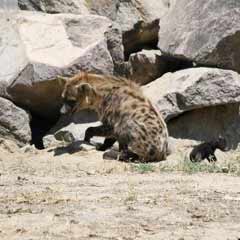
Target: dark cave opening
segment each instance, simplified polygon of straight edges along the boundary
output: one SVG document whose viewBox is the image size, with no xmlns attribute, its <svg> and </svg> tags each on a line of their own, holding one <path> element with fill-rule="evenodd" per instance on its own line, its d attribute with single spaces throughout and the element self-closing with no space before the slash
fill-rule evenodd
<svg viewBox="0 0 240 240">
<path fill-rule="evenodd" d="M 158 49 L 157 45 L 158 43 L 159 22 L 159 18 L 149 23 L 142 21 L 137 22 L 131 30 L 124 32 L 122 37 L 123 39 L 124 53 L 125 61 L 128 61 L 129 57 L 132 53 L 135 53 L 144 49 Z"/>
<path fill-rule="evenodd" d="M 153 40 L 146 43 L 136 43 L 131 49 L 131 51 L 124 50 L 124 57 L 125 61 L 128 61 L 131 54 L 139 52 L 143 50 L 158 50 L 157 43 L 159 42 L 157 41 L 153 39 Z"/>
</svg>

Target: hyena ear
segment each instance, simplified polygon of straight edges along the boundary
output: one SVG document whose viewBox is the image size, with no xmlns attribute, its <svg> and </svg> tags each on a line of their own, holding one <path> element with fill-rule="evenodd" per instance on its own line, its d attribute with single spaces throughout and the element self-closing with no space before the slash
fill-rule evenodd
<svg viewBox="0 0 240 240">
<path fill-rule="evenodd" d="M 96 91 L 90 84 L 86 83 L 83 83 L 79 85 L 78 88 L 78 95 L 90 96 L 95 95 L 96 95 Z"/>
<path fill-rule="evenodd" d="M 57 76 L 56 78 L 59 84 L 61 85 L 65 85 L 66 81 L 67 83 L 68 78 L 66 77 L 61 76 Z"/>
</svg>

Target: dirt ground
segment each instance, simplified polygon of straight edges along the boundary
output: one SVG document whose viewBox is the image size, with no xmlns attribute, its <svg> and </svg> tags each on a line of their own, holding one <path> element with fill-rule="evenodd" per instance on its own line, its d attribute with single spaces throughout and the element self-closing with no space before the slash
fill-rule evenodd
<svg viewBox="0 0 240 240">
<path fill-rule="evenodd" d="M 190 174 L 175 171 L 167 172 L 158 170 L 161 163 L 154 164 L 154 170 L 140 172 L 136 170 L 143 167 L 127 163 L 102 159 L 102 153 L 92 150 L 88 152 L 80 151 L 72 154 L 66 153 L 56 155 L 56 151 L 48 150 L 38 151 L 31 148 L 19 151 L 7 146 L 1 148 L 0 161 L 0 239 L 4 240 L 67 239 L 79 240 L 84 239 L 104 239 L 118 240 L 145 239 L 154 240 L 159 239 L 170 240 L 207 239 L 240 240 L 240 178 L 229 174 L 215 173 L 200 173 Z"/>
</svg>

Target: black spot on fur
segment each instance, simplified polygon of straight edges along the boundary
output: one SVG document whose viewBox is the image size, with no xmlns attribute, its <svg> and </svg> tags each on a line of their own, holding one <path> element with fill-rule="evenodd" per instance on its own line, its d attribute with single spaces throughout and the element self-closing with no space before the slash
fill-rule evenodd
<svg viewBox="0 0 240 240">
<path fill-rule="evenodd" d="M 152 145 L 150 149 L 149 154 L 150 156 L 154 156 L 156 153 L 156 147 Z"/>
<path fill-rule="evenodd" d="M 138 106 L 134 103 L 135 104 L 132 104 L 131 108 L 134 109 L 138 108 L 136 107 Z"/>
<path fill-rule="evenodd" d="M 140 122 L 135 121 L 134 122 L 139 128 L 143 133 L 146 137 L 147 133 L 147 131 L 145 126 L 144 125 L 139 123 Z"/>
<path fill-rule="evenodd" d="M 138 133 L 141 138 L 142 139 L 138 139 L 138 140 L 142 140 L 146 141 L 146 134 L 144 134 L 144 132 L 139 129 Z"/>
<path fill-rule="evenodd" d="M 157 119 L 153 116 L 148 114 L 149 115 L 145 115 L 144 120 L 145 122 L 149 120 L 153 120 Z"/>
<path fill-rule="evenodd" d="M 151 130 L 151 134 L 154 136 L 155 136 L 159 133 L 155 130 Z"/>
<path fill-rule="evenodd" d="M 132 114 L 132 118 L 135 119 L 138 114 L 139 113 L 135 112 Z"/>
<path fill-rule="evenodd" d="M 146 142 L 146 135 L 143 135 L 142 138 L 143 141 Z"/>
</svg>

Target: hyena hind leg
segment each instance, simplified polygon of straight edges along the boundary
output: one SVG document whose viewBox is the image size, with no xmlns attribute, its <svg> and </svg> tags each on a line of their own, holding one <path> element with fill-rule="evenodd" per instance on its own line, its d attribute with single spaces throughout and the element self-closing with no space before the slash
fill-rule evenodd
<svg viewBox="0 0 240 240">
<path fill-rule="evenodd" d="M 122 161 L 135 161 L 139 160 L 139 156 L 128 149 L 128 144 L 124 143 L 120 141 L 119 144 L 119 149 L 120 153 L 119 160 Z"/>
<path fill-rule="evenodd" d="M 109 150 L 105 152 L 104 151 L 103 158 L 103 159 L 112 160 L 118 160 L 126 162 L 132 161 L 136 161 L 140 159 L 139 158 L 138 155 L 130 151 L 129 150 L 120 152 L 118 151 L 113 150 Z"/>
</svg>

